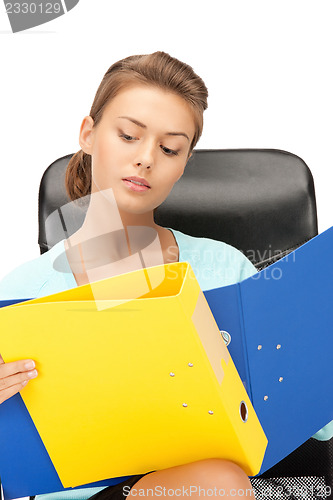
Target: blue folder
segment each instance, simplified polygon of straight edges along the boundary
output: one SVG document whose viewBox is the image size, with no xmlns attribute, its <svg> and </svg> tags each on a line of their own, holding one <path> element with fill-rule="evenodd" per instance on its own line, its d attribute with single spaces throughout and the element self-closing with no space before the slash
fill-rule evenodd
<svg viewBox="0 0 333 500">
<path fill-rule="evenodd" d="M 333 297 L 333 266 L 331 255 L 333 244 L 333 226 L 260 273 L 240 283 L 203 292 L 220 329 L 228 332 L 231 339 L 228 348 L 255 409 L 268 440 L 268 445 L 260 473 L 264 472 L 285 457 L 333 419 L 332 369 L 331 358 L 333 343 L 332 329 L 333 319 L 332 305 Z M 0 476 L 3 486 L 5 499 L 65 490 L 19 393 L 0 405 Z M 85 485 L 81 487 L 115 485 L 131 476 L 127 476 Z M 0 308 L 21 301 L 0 301 Z"/>
<path fill-rule="evenodd" d="M 228 348 L 256 412 L 268 440 L 268 444 L 260 472 L 263 473 L 288 455 L 333 419 L 333 370 L 332 363 L 333 341 L 333 263 L 332 259 L 333 231 L 332 227 L 251 278 L 234 285 L 204 292 L 220 330 L 227 331 L 232 338 Z"/>
</svg>

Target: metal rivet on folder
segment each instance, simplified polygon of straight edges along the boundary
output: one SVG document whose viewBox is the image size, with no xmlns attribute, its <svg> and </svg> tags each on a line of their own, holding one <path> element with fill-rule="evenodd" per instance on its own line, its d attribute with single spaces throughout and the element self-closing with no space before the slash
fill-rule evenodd
<svg viewBox="0 0 333 500">
<path fill-rule="evenodd" d="M 189 368 L 190 367 L 193 367 L 193 363 L 188 363 Z"/>
<path fill-rule="evenodd" d="M 268 400 L 268 396 L 266 394 L 264 397 L 265 402 L 266 401 Z"/>
<path fill-rule="evenodd" d="M 213 411 L 209 410 L 208 413 L 212 415 L 213 413 Z"/>
<path fill-rule="evenodd" d="M 239 409 L 240 415 L 241 418 L 243 422 L 246 422 L 248 418 L 248 409 L 246 403 L 243 401 L 241 401 Z"/>
<path fill-rule="evenodd" d="M 170 371 L 170 376 L 173 377 L 175 376 L 175 373 L 171 372 Z"/>
<path fill-rule="evenodd" d="M 279 377 L 279 382 L 282 382 L 283 381 L 283 377 Z"/>
<path fill-rule="evenodd" d="M 220 332 L 224 341 L 226 346 L 228 346 L 230 344 L 231 340 L 231 335 L 226 331 L 221 330 Z"/>
<path fill-rule="evenodd" d="M 280 349 L 281 347 L 281 345 L 279 343 L 276 347 L 276 349 Z"/>
<path fill-rule="evenodd" d="M 258 345 L 258 350 L 261 350 L 262 349 L 262 345 Z"/>
<path fill-rule="evenodd" d="M 189 406 L 185 403 L 183 403 L 183 407 L 186 407 Z"/>
</svg>

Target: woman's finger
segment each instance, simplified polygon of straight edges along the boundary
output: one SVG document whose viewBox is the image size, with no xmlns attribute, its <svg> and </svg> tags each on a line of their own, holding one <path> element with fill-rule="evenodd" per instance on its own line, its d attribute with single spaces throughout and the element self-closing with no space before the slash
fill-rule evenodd
<svg viewBox="0 0 333 500">
<path fill-rule="evenodd" d="M 7 400 L 16 394 L 27 385 L 27 381 L 24 381 L 24 382 L 14 385 L 2 391 L 0 391 L 0 404 Z"/>
<path fill-rule="evenodd" d="M 32 379 L 37 377 L 38 373 L 37 374 L 37 370 L 31 370 L 33 371 L 20 373 L 14 375 L 3 378 L 0 378 L 0 392 L 1 392 L 8 389 L 8 388 Z"/>
<path fill-rule="evenodd" d="M 35 367 L 35 363 L 33 360 L 29 359 L 16 361 L 8 363 L 4 363 L 3 359 L 0 354 L 0 379 L 3 378 L 13 375 L 17 373 L 27 372 L 33 370 Z"/>
</svg>

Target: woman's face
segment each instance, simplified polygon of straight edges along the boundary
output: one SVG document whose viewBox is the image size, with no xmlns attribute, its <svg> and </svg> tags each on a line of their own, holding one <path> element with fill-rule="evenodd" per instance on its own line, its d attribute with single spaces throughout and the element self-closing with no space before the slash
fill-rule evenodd
<svg viewBox="0 0 333 500">
<path fill-rule="evenodd" d="M 182 176 L 188 158 L 190 146 L 195 132 L 195 124 L 191 109 L 184 99 L 172 93 L 153 87 L 137 85 L 121 91 L 105 108 L 102 118 L 95 128 L 91 117 L 86 117 L 81 125 L 80 142 L 81 148 L 92 157 L 92 193 L 98 191 L 112 188 L 119 209 L 130 213 L 143 214 L 151 211 L 162 203 L 168 195 L 176 181 Z M 149 185 L 149 188 L 140 186 L 126 179 L 135 177 L 142 179 L 142 183 Z"/>
</svg>

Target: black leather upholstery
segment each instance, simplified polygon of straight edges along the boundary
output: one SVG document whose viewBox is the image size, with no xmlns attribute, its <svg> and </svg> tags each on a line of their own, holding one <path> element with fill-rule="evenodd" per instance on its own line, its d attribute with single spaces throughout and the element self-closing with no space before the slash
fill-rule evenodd
<svg viewBox="0 0 333 500">
<path fill-rule="evenodd" d="M 317 220 L 314 187 L 311 173 L 302 159 L 286 151 L 246 149 L 242 150 L 196 150 L 187 165 L 183 176 L 176 184 L 165 202 L 155 212 L 155 222 L 163 226 L 174 228 L 191 235 L 211 238 L 227 242 L 244 252 L 259 268 L 270 263 L 275 255 L 279 257 L 317 234 Z M 39 243 L 42 254 L 64 237 L 49 229 L 46 239 L 45 219 L 56 209 L 69 202 L 65 191 L 64 182 L 65 170 L 71 154 L 54 162 L 45 172 L 41 182 L 39 197 Z M 78 226 L 83 223 L 84 213 L 78 209 L 77 214 Z"/>
</svg>

